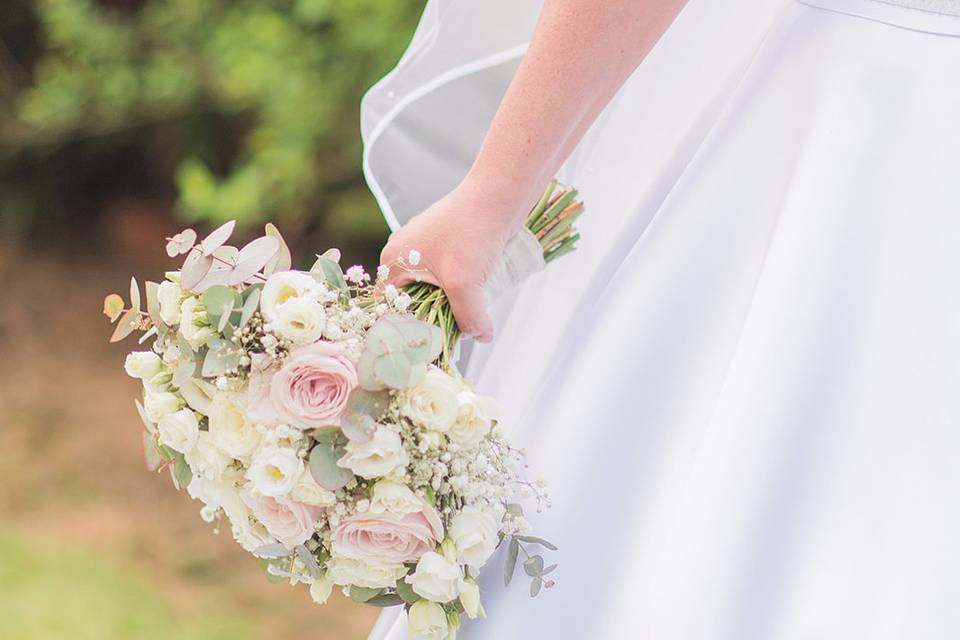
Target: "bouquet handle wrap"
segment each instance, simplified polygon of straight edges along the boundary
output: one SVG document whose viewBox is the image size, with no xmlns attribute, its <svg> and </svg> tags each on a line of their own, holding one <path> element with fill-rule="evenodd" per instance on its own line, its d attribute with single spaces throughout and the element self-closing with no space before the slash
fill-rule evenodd
<svg viewBox="0 0 960 640">
<path fill-rule="evenodd" d="M 507 242 L 500 260 L 486 281 L 485 290 L 488 300 L 492 301 L 520 284 L 527 278 L 543 269 L 546 265 L 541 244 L 532 232 L 524 227 Z"/>
</svg>

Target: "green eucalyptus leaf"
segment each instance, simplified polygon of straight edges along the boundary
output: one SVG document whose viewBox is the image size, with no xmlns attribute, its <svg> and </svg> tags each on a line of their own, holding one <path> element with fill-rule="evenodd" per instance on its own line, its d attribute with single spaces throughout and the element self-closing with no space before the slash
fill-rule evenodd
<svg viewBox="0 0 960 640">
<path fill-rule="evenodd" d="M 138 413 L 148 433 L 153 434 L 157 433 L 157 428 L 153 423 L 148 417 L 142 404 L 138 399 L 135 399 L 135 405 Z"/>
<path fill-rule="evenodd" d="M 389 392 L 385 390 L 375 391 L 370 391 L 363 389 L 355 389 L 351 394 L 348 400 L 348 411 L 359 414 L 363 414 L 375 419 L 381 417 L 386 410 L 389 404 Z"/>
<path fill-rule="evenodd" d="M 364 604 L 380 607 L 387 607 L 404 605 L 405 601 L 397 594 L 383 593 L 385 594 L 378 595 L 365 601 Z"/>
<path fill-rule="evenodd" d="M 303 563 L 311 577 L 315 580 L 320 577 L 321 571 L 316 558 L 304 545 L 297 545 L 294 550 L 298 558 Z"/>
<path fill-rule="evenodd" d="M 172 379 L 172 383 L 175 387 L 182 388 L 189 380 L 195 376 L 197 368 L 197 362 L 189 357 L 191 352 L 180 352 L 185 356 L 180 361 L 173 374 Z"/>
<path fill-rule="evenodd" d="M 349 470 L 338 466 L 337 461 L 345 454 L 343 449 L 330 443 L 318 443 L 311 451 L 309 458 L 309 469 L 315 481 L 322 487 L 331 491 L 335 491 L 346 485 L 353 477 L 353 473 Z"/>
<path fill-rule="evenodd" d="M 158 298 L 159 283 L 147 281 L 145 285 L 147 312 L 155 326 L 165 326 L 160 314 L 160 308 Z"/>
<path fill-rule="evenodd" d="M 318 257 L 311 269 L 311 273 L 320 274 L 324 277 L 325 281 L 333 288 L 338 289 L 346 289 L 347 285 L 341 268 L 338 263 L 327 256 L 323 255 Z"/>
<path fill-rule="evenodd" d="M 413 604 L 422 598 L 415 592 L 410 584 L 404 578 L 400 578 L 396 584 L 396 591 L 398 596 L 405 602 L 409 604 Z"/>
<path fill-rule="evenodd" d="M 268 581 L 274 584 L 285 582 L 287 580 L 282 576 L 278 575 L 271 570 L 271 568 L 276 566 L 277 562 L 275 560 L 266 558 L 260 558 L 261 567 Z"/>
<path fill-rule="evenodd" d="M 144 448 L 144 458 L 147 469 L 152 472 L 159 470 L 165 460 L 160 450 L 155 436 L 145 431 L 142 435 Z"/>
<path fill-rule="evenodd" d="M 261 290 L 258 286 L 257 288 L 251 288 L 250 292 L 246 297 L 243 304 L 239 321 L 237 327 L 241 329 L 246 326 L 249 321 L 258 308 L 261 295 Z"/>
<path fill-rule="evenodd" d="M 236 348 L 231 342 L 220 339 L 214 339 L 209 342 L 210 347 L 204 359 L 201 374 L 204 377 L 214 377 L 227 373 L 238 366 L 242 355 L 242 351 Z"/>
<path fill-rule="evenodd" d="M 361 354 L 357 366 L 357 370 L 359 383 L 362 389 L 369 391 L 375 391 L 384 390 L 385 386 L 381 380 L 377 377 L 374 364 L 379 355 L 370 350 L 364 350 Z"/>
<path fill-rule="evenodd" d="M 189 466 L 186 462 L 182 453 L 176 452 L 173 465 L 171 465 L 171 473 L 174 481 L 175 487 L 179 490 L 187 487 L 191 481 L 193 476 L 192 472 Z"/>
<path fill-rule="evenodd" d="M 536 597 L 539 593 L 543 585 L 543 581 L 538 577 L 532 579 L 530 587 L 530 597 Z"/>
<path fill-rule="evenodd" d="M 540 545 L 552 551 L 557 551 L 558 547 L 546 540 L 538 537 L 525 535 L 517 535 L 516 538 L 523 542 L 531 543 Z"/>
<path fill-rule="evenodd" d="M 133 332 L 139 324 L 139 314 L 133 307 L 122 315 L 110 339 L 111 343 L 121 341 Z"/>
<path fill-rule="evenodd" d="M 352 585 L 349 590 L 349 597 L 356 602 L 361 603 L 365 603 L 381 594 L 383 589 L 377 589 L 361 587 L 354 585 Z"/>
<path fill-rule="evenodd" d="M 400 352 L 394 352 L 381 355 L 374 360 L 374 370 L 376 377 L 384 383 L 388 387 L 396 389 L 402 389 L 408 386 L 412 375 L 411 364 L 404 353 Z"/>
<path fill-rule="evenodd" d="M 133 277 L 131 277 L 130 286 L 130 292 L 131 308 L 140 311 L 141 309 L 141 299 L 139 287 L 137 280 Z"/>
<path fill-rule="evenodd" d="M 510 542 L 508 546 L 507 555 L 504 568 L 504 585 L 509 586 L 514 574 L 519 552 L 519 541 L 515 538 L 511 538 Z"/>
<path fill-rule="evenodd" d="M 543 556 L 535 555 L 524 561 L 523 565 L 525 573 L 531 577 L 540 575 L 544 566 Z"/>
<path fill-rule="evenodd" d="M 284 558 L 289 557 L 290 551 L 286 546 L 280 543 L 271 543 L 256 548 L 253 552 L 254 555 L 260 558 Z"/>
</svg>

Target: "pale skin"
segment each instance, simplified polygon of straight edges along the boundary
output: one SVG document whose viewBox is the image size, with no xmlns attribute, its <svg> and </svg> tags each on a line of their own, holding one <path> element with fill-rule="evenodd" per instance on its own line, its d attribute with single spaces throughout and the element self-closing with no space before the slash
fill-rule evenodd
<svg viewBox="0 0 960 640">
<path fill-rule="evenodd" d="M 527 214 L 545 187 L 609 101 L 646 56 L 682 8 L 686 0 L 545 0 L 530 46 L 501 103 L 471 170 L 454 190 L 392 234 L 381 255 L 381 264 L 395 264 L 413 248 L 421 252 L 420 279 L 444 287 L 462 333 L 485 343 L 493 339 L 494 329 L 482 288 L 508 240 L 522 227 Z M 390 281 L 398 286 L 412 282 L 414 274 L 394 268 Z"/>
</svg>

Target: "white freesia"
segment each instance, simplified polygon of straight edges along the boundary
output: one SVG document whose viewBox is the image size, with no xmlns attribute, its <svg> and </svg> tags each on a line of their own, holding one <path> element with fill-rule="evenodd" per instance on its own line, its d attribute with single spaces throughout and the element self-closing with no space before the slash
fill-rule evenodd
<svg viewBox="0 0 960 640">
<path fill-rule="evenodd" d="M 469 506 L 464 508 L 453 517 L 448 530 L 448 534 L 456 546 L 458 561 L 469 566 L 474 574 L 487 562 L 494 552 L 499 541 L 499 523 L 493 515 L 475 506 Z"/>
<path fill-rule="evenodd" d="M 314 479 L 312 475 L 309 471 L 305 471 L 300 477 L 290 493 L 290 497 L 295 501 L 313 506 L 327 507 L 332 506 L 336 503 L 336 495 L 332 492 L 320 486 Z"/>
<path fill-rule="evenodd" d="M 454 424 L 459 412 L 458 394 L 462 389 L 461 383 L 456 379 L 435 366 L 431 366 L 422 381 L 407 393 L 401 408 L 403 414 L 416 424 L 437 432 L 445 432 Z"/>
<path fill-rule="evenodd" d="M 273 329 L 279 335 L 298 345 L 310 344 L 318 340 L 322 335 L 325 325 L 325 314 L 323 306 L 316 300 L 304 297 L 290 299 L 279 306 L 276 311 L 276 315 L 273 321 Z"/>
<path fill-rule="evenodd" d="M 328 576 L 336 585 L 354 585 L 362 587 L 375 589 L 393 587 L 399 579 L 406 575 L 408 569 L 402 564 L 384 564 L 344 557 L 333 557 L 327 563 Z"/>
<path fill-rule="evenodd" d="M 310 594 L 314 603 L 319 604 L 325 604 L 331 595 L 334 583 L 328 574 L 324 574 L 322 577 L 314 581 L 310 586 Z"/>
<path fill-rule="evenodd" d="M 269 446 L 258 451 L 254 456 L 247 474 L 257 491 L 263 495 L 273 497 L 287 495 L 293 488 L 304 471 L 304 465 L 302 460 L 292 448 L 277 446 Z"/>
<path fill-rule="evenodd" d="M 175 394 L 168 392 L 154 392 L 148 390 L 144 398 L 144 408 L 148 418 L 155 422 L 159 421 L 164 416 L 179 410 L 184 406 L 183 400 Z"/>
<path fill-rule="evenodd" d="M 181 319 L 179 327 L 180 333 L 192 348 L 196 349 L 203 345 L 207 340 L 215 334 L 214 329 L 207 323 L 205 310 L 199 298 L 190 295 L 181 303 Z"/>
<path fill-rule="evenodd" d="M 415 592 L 422 597 L 435 602 L 442 603 L 449 602 L 457 598 L 466 587 L 462 568 L 437 552 L 427 552 L 418 561 L 415 572 L 405 578 Z"/>
<path fill-rule="evenodd" d="M 447 640 L 449 636 L 449 629 L 447 615 L 443 608 L 436 603 L 422 598 L 412 605 L 408 613 L 408 629 L 410 637 L 420 640 Z"/>
<path fill-rule="evenodd" d="M 148 381 L 163 370 L 163 364 L 160 356 L 151 351 L 137 351 L 129 353 L 125 359 L 124 366 L 125 371 L 130 377 Z"/>
<path fill-rule="evenodd" d="M 177 324 L 181 319 L 181 301 L 182 291 L 180 286 L 176 283 L 168 280 L 165 280 L 159 284 L 157 291 L 157 299 L 159 306 L 159 313 L 162 321 L 169 325 Z"/>
<path fill-rule="evenodd" d="M 246 402 L 244 396 L 238 393 L 230 392 L 219 392 L 214 396 L 209 408 L 209 429 L 215 443 L 225 452 L 236 459 L 247 460 L 257 448 L 260 443 L 261 437 L 255 426 L 248 418 L 246 411 Z"/>
<path fill-rule="evenodd" d="M 423 510 L 423 499 L 418 496 L 406 485 L 392 480 L 383 479 L 377 482 L 374 486 L 370 502 L 369 511 L 374 514 L 387 512 L 398 514 L 416 513 Z"/>
<path fill-rule="evenodd" d="M 479 444 L 490 433 L 492 425 L 498 414 L 498 408 L 496 402 L 491 398 L 480 396 L 471 391 L 463 391 L 458 394 L 459 409 L 457 419 L 447 432 L 447 434 L 451 441 L 465 448 L 473 447 Z"/>
<path fill-rule="evenodd" d="M 188 408 L 183 408 L 176 412 L 168 414 L 161 418 L 157 424 L 160 442 L 181 453 L 186 453 L 192 449 L 198 440 L 199 432 L 199 423 L 194 411 Z"/>
<path fill-rule="evenodd" d="M 404 468 L 408 463 L 408 458 L 398 433 L 380 424 L 375 431 L 373 436 L 369 441 L 362 443 L 351 441 L 346 444 L 346 454 L 337 461 L 338 466 L 349 469 L 355 474 L 364 478 L 375 478 L 388 475 L 394 471 Z"/>
<path fill-rule="evenodd" d="M 277 319 L 280 307 L 292 299 L 301 298 L 316 299 L 320 285 L 312 275 L 299 271 L 291 270 L 274 273 L 268 278 L 263 288 L 260 303 L 261 312 L 268 321 L 272 322 Z"/>
<path fill-rule="evenodd" d="M 185 454 L 185 460 L 195 474 L 210 480 L 219 480 L 233 459 L 220 449 L 214 441 L 209 431 L 200 431 L 194 447 Z"/>
</svg>

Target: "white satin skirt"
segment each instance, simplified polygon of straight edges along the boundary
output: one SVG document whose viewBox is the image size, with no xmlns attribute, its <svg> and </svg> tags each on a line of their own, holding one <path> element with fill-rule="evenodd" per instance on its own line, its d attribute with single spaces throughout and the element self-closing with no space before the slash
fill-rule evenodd
<svg viewBox="0 0 960 640">
<path fill-rule="evenodd" d="M 644 143 L 633 134 L 645 97 L 625 90 L 571 161 L 568 178 L 581 188 L 588 206 L 581 250 L 528 281 L 501 319 L 495 344 L 472 354 L 468 373 L 504 402 L 513 436 L 529 453 L 531 472 L 547 478 L 554 507 L 532 518 L 540 535 L 558 543 L 556 587 L 531 600 L 524 579 L 503 588 L 501 554 L 491 561 L 481 583 L 488 619 L 467 622 L 457 640 L 912 640 L 960 637 L 960 18 L 891 6 L 877 0 L 814 0 L 790 5 L 722 102 L 722 108 L 671 157 L 656 180 L 631 179 L 631 150 Z M 380 640 L 408 638 L 402 611 L 387 610 L 370 637 Z"/>
</svg>

